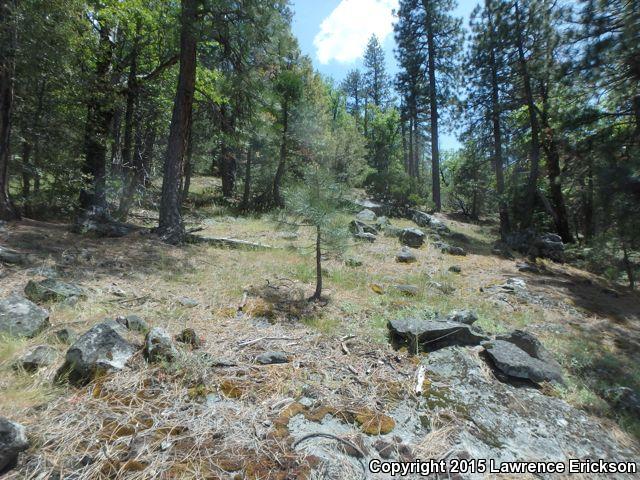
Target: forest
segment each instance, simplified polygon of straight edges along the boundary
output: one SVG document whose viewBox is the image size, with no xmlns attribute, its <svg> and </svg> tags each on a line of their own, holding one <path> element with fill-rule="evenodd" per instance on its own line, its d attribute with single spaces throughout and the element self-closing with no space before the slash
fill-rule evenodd
<svg viewBox="0 0 640 480">
<path fill-rule="evenodd" d="M 640 265 L 640 0 L 480 0 L 468 19 L 456 16 L 457 0 L 397 0 L 393 12 L 393 73 L 381 38 L 371 34 L 358 67 L 339 80 L 321 73 L 294 35 L 295 1 L 271 0 L 0 0 L 0 415 L 0 447 L 0 473 L 11 471 L 8 478 L 252 478 L 378 478 L 366 461 L 423 459 L 548 460 L 602 457 L 634 470 L 640 449 L 640 299 L 637 288 Z M 445 137 L 456 137 L 455 148 L 443 148 Z"/>
</svg>

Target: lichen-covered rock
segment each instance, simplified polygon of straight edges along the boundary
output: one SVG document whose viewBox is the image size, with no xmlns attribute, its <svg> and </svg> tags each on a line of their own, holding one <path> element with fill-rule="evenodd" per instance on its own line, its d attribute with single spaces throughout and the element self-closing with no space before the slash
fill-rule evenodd
<svg viewBox="0 0 640 480">
<path fill-rule="evenodd" d="M 150 362 L 169 361 L 173 361 L 177 355 L 177 351 L 171 340 L 171 338 L 167 332 L 163 329 L 158 327 L 153 327 L 147 334 L 145 338 L 144 353 L 145 358 Z"/>
<path fill-rule="evenodd" d="M 364 232 L 360 232 L 362 233 L 355 233 L 354 238 L 372 243 L 375 242 L 376 238 L 377 238 L 375 234 Z"/>
<path fill-rule="evenodd" d="M 483 334 L 475 330 L 469 325 L 447 320 L 428 320 L 416 318 L 399 318 L 388 321 L 390 339 L 395 348 L 407 345 L 414 354 L 419 349 L 426 351 L 432 351 L 446 346 L 457 345 L 477 345 L 488 339 Z"/>
<path fill-rule="evenodd" d="M 49 312 L 23 297 L 17 295 L 13 295 L 1 301 L 0 302 L 0 332 L 11 336 L 32 338 L 49 326 Z"/>
<path fill-rule="evenodd" d="M 116 317 L 116 321 L 126 328 L 132 331 L 141 333 L 145 334 L 149 331 L 149 327 L 147 323 L 140 317 L 136 315 L 128 315 L 126 316 L 120 316 Z"/>
<path fill-rule="evenodd" d="M 29 447 L 29 442 L 26 433 L 25 427 L 0 416 L 0 474 L 4 473 L 15 466 L 19 453 L 25 450 Z"/>
<path fill-rule="evenodd" d="M 363 210 L 359 212 L 356 216 L 357 219 L 364 222 L 374 221 L 376 218 L 376 213 L 369 209 L 363 209 Z"/>
<path fill-rule="evenodd" d="M 55 338 L 60 342 L 65 343 L 70 343 L 74 342 L 77 338 L 76 332 L 71 329 L 67 327 L 54 331 Z"/>
<path fill-rule="evenodd" d="M 256 357 L 256 362 L 263 365 L 289 363 L 289 356 L 285 352 L 277 351 L 269 351 L 261 354 Z"/>
<path fill-rule="evenodd" d="M 421 247 L 424 243 L 425 239 L 425 235 L 423 231 L 419 229 L 410 227 L 403 229 L 400 236 L 400 240 L 403 245 L 408 246 L 413 248 L 417 248 Z"/>
<path fill-rule="evenodd" d="M 447 316 L 447 320 L 455 322 L 462 323 L 467 325 L 471 325 L 477 321 L 478 319 L 477 315 L 471 310 L 452 310 Z"/>
<path fill-rule="evenodd" d="M 481 343 L 485 350 L 498 370 L 507 375 L 518 379 L 529 380 L 535 383 L 539 383 L 545 381 L 563 383 L 561 371 L 554 366 L 538 358 L 534 357 L 513 343 L 503 340 L 494 340 Z"/>
<path fill-rule="evenodd" d="M 441 252 L 444 253 L 451 255 L 458 256 L 466 256 L 467 252 L 461 247 L 449 245 L 447 245 L 441 249 Z"/>
<path fill-rule="evenodd" d="M 102 375 L 123 369 L 128 361 L 136 351 L 136 347 L 124 339 L 118 331 L 121 327 L 115 321 L 105 321 L 96 325 L 82 335 L 67 351 L 64 363 L 56 375 L 58 381 L 66 379 L 74 385 L 83 385 Z"/>
<path fill-rule="evenodd" d="M 30 350 L 20 357 L 14 364 L 14 368 L 22 369 L 28 372 L 34 372 L 40 368 L 52 365 L 55 361 L 57 357 L 57 350 L 48 345 L 39 345 Z"/>
<path fill-rule="evenodd" d="M 374 227 L 364 222 L 358 220 L 354 220 L 350 223 L 349 228 L 352 234 L 365 233 L 369 233 L 374 235 L 378 235 L 378 230 Z"/>
<path fill-rule="evenodd" d="M 26 297 L 32 301 L 37 303 L 52 302 L 71 301 L 86 298 L 86 293 L 80 288 L 75 285 L 66 283 L 53 278 L 48 278 L 38 282 L 31 280 L 29 281 L 24 289 Z"/>
<path fill-rule="evenodd" d="M 416 256 L 408 249 L 409 248 L 403 247 L 401 251 L 397 254 L 396 259 L 397 262 L 402 263 L 413 263 L 417 261 L 417 260 Z"/>
</svg>

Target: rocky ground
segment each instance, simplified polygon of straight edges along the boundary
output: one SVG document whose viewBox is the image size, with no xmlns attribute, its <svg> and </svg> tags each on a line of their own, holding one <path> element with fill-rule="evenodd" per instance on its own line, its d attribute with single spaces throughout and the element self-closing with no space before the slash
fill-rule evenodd
<svg viewBox="0 0 640 480">
<path fill-rule="evenodd" d="M 121 238 L 99 238 L 71 233 L 67 225 L 30 221 L 0 226 L 0 330 L 0 416 L 22 425 L 0 423 L 0 469 L 8 466 L 12 452 L 22 452 L 5 478 L 388 478 L 368 471 L 370 459 L 423 459 L 566 460 L 570 458 L 638 461 L 640 296 L 570 266 L 544 260 L 532 261 L 491 241 L 492 225 L 472 225 L 447 216 L 433 217 L 404 212 L 402 220 L 374 210 L 346 217 L 356 242 L 344 255 L 328 254 L 325 262 L 326 300 L 319 304 L 307 303 L 314 277 L 310 234 L 278 231 L 268 218 L 235 218 L 218 209 L 192 209 L 190 223 L 207 242 L 172 249 L 141 229 Z M 153 223 L 153 212 L 139 211 L 136 220 L 141 225 Z M 486 475 L 467 473 L 461 478 L 482 478 Z M 622 473 L 605 478 L 632 478 Z"/>
</svg>

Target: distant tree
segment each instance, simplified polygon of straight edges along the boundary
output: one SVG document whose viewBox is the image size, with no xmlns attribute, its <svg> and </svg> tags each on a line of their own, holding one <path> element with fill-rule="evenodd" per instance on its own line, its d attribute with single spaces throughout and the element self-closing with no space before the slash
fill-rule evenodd
<svg viewBox="0 0 640 480">
<path fill-rule="evenodd" d="M 366 93 L 363 77 L 359 69 L 354 69 L 349 72 L 343 81 L 341 85 L 342 90 L 344 91 L 347 98 L 347 107 L 349 112 L 356 120 L 356 126 L 359 123 L 361 114 L 361 105 L 363 101 L 363 97 Z"/>
<path fill-rule="evenodd" d="M 364 61 L 365 71 L 364 75 L 367 97 L 375 107 L 381 108 L 385 108 L 390 99 L 391 81 L 386 71 L 384 51 L 376 35 L 372 35 L 369 40 L 364 55 Z"/>
</svg>

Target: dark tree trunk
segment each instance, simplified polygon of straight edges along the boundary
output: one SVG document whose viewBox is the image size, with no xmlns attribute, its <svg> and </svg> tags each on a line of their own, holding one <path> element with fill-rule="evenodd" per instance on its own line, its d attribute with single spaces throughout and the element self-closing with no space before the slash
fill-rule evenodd
<svg viewBox="0 0 640 480">
<path fill-rule="evenodd" d="M 197 16 L 197 0 L 182 0 L 180 52 L 180 65 L 177 90 L 174 103 L 167 150 L 163 171 L 163 179 L 159 218 L 159 225 L 158 232 L 166 242 L 174 244 L 182 242 L 185 234 L 181 211 L 180 185 L 184 159 L 186 153 L 190 127 L 196 74 L 196 51 L 197 41 L 195 27 Z"/>
<path fill-rule="evenodd" d="M 322 259 L 321 246 L 321 230 L 318 225 L 316 228 L 316 286 L 315 291 L 313 295 L 310 299 L 311 300 L 319 301 L 321 299 L 322 287 L 322 267 L 321 263 Z"/>
<path fill-rule="evenodd" d="M 253 152 L 251 144 L 247 147 L 246 158 L 245 172 L 244 183 L 244 189 L 242 203 L 242 209 L 246 211 L 249 207 L 251 194 L 251 171 L 253 158 Z"/>
<path fill-rule="evenodd" d="M 113 55 L 113 45 L 110 39 L 110 29 L 103 25 L 100 29 L 100 37 L 98 49 L 98 57 L 96 65 L 95 80 L 87 106 L 87 117 L 84 142 L 85 160 L 83 167 L 83 173 L 87 176 L 89 183 L 88 188 L 82 190 L 80 197 L 80 207 L 84 210 L 95 208 L 102 210 L 106 209 L 106 163 L 107 141 L 114 113 L 111 83 L 111 79 L 109 74 Z"/>
<path fill-rule="evenodd" d="M 501 239 L 504 240 L 511 229 L 508 207 L 505 197 L 504 166 L 502 152 L 502 135 L 500 115 L 501 110 L 500 106 L 497 62 L 495 52 L 495 46 L 492 44 L 490 48 L 489 57 L 489 65 L 491 73 L 491 100 L 492 104 L 491 113 L 492 119 L 493 141 L 494 152 L 493 159 L 496 181 L 500 222 L 500 229 Z M 495 35 L 491 7 L 488 0 L 485 5 L 489 13 L 489 25 L 492 37 Z"/>
<path fill-rule="evenodd" d="M 26 141 L 22 141 L 22 196 L 26 205 L 27 200 L 30 195 L 30 188 L 31 180 L 32 176 L 30 163 L 30 159 L 32 148 L 30 144 Z M 25 215 L 29 215 L 26 212 Z"/>
<path fill-rule="evenodd" d="M 193 173 L 193 129 L 190 129 L 189 138 L 187 149 L 186 160 L 184 165 L 183 182 L 181 196 L 181 204 L 184 205 L 188 198 L 190 189 L 190 185 Z"/>
<path fill-rule="evenodd" d="M 431 14 L 431 9 L 426 0 L 422 0 L 425 11 L 425 28 L 427 35 L 428 63 L 429 96 L 430 102 L 430 113 L 432 168 L 432 196 L 435 206 L 436 211 L 441 211 L 440 174 L 439 144 L 438 131 L 438 116 L 437 93 L 435 58 L 436 54 L 435 47 L 435 42 L 433 30 L 433 20 Z"/>
<path fill-rule="evenodd" d="M 280 150 L 280 158 L 273 184 L 273 192 L 272 192 L 274 204 L 281 207 L 284 206 L 284 201 L 281 194 L 281 185 L 285 173 L 287 152 L 288 150 L 288 123 L 289 119 L 288 104 L 285 99 L 282 110 L 283 120 L 282 136 Z"/>
<path fill-rule="evenodd" d="M 627 275 L 630 289 L 635 289 L 635 277 L 634 266 L 629 256 L 629 251 L 627 243 L 622 236 L 621 238 L 621 242 L 623 253 L 623 261 Z"/>
<path fill-rule="evenodd" d="M 413 164 L 415 159 L 414 154 L 414 131 L 413 118 L 410 118 L 409 129 L 408 136 L 409 134 L 408 157 L 408 174 L 413 177 L 413 172 L 414 168 Z"/>
<path fill-rule="evenodd" d="M 540 153 L 539 130 L 539 124 L 534 101 L 529 71 L 526 57 L 524 52 L 523 25 L 518 0 L 515 4 L 517 27 L 517 32 L 516 36 L 518 56 L 518 60 L 520 65 L 524 91 L 525 101 L 528 110 L 531 132 L 530 159 L 530 166 L 529 175 L 527 183 L 522 225 L 525 229 L 532 225 L 539 173 Z"/>
<path fill-rule="evenodd" d="M 15 64 L 15 52 L 17 40 L 17 32 L 14 15 L 18 3 L 14 0 L 0 0 L 0 220 L 9 220 L 19 218 L 19 213 L 9 196 L 9 177 L 11 122 L 13 103 Z"/>
</svg>

